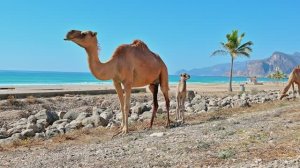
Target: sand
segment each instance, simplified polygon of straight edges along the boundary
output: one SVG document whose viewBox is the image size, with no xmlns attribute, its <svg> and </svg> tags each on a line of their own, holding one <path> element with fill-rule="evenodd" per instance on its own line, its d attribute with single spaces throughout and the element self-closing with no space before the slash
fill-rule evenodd
<svg viewBox="0 0 300 168">
<path fill-rule="evenodd" d="M 41 96 L 45 95 L 49 95 L 49 93 L 72 94 L 80 94 L 87 90 L 86 94 L 92 93 L 96 91 L 102 91 L 104 90 L 111 91 L 115 88 L 111 85 L 32 85 L 30 86 L 4 86 L 0 87 L 0 97 L 5 97 L 4 95 L 12 95 L 16 94 L 23 95 L 29 95 L 32 93 L 40 93 L 37 95 Z M 188 90 L 193 90 L 202 93 L 213 93 L 217 94 L 221 93 L 226 94 L 228 89 L 228 83 L 222 84 L 201 84 L 187 83 Z M 265 83 L 262 85 L 245 84 L 245 91 L 251 91 L 272 90 L 282 90 L 284 86 L 284 83 Z M 241 88 L 239 84 L 233 84 L 233 92 L 240 92 Z M 173 84 L 170 87 L 170 93 L 175 95 L 177 85 Z M 136 89 L 141 89 L 141 91 L 145 91 L 142 89 L 146 89 L 146 92 L 149 92 L 148 87 L 142 87 Z M 96 93 L 98 94 L 105 93 L 103 92 Z M 107 92 L 110 93 L 112 92 Z"/>
</svg>

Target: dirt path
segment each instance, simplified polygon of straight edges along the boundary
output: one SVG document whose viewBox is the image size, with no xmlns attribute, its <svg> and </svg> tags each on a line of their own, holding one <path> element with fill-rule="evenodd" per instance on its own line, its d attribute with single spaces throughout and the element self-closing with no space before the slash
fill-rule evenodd
<svg viewBox="0 0 300 168">
<path fill-rule="evenodd" d="M 0 148 L 1 153 L 0 158 L 0 167 L 110 167 L 218 167 L 257 167 L 261 166 L 288 167 L 297 167 L 300 163 L 300 105 L 298 100 L 296 101 L 278 101 L 264 104 L 256 105 L 250 108 L 235 109 L 213 113 L 200 114 L 189 116 L 187 125 L 170 129 L 166 129 L 160 126 L 148 131 L 140 129 L 124 137 L 119 137 L 109 140 L 115 130 L 103 130 L 83 131 L 41 142 L 23 142 L 20 144 L 14 144 Z M 156 125 L 162 125 L 164 117 L 158 116 L 159 119 Z M 136 125 L 131 127 L 132 129 L 144 127 Z M 163 135 L 151 136 L 154 133 L 163 133 Z"/>
</svg>

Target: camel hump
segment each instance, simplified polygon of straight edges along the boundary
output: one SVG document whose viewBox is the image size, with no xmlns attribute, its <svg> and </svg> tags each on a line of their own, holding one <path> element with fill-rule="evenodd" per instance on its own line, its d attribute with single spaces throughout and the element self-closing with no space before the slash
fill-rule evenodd
<svg viewBox="0 0 300 168">
<path fill-rule="evenodd" d="M 148 46 L 142 41 L 140 40 L 134 40 L 131 45 L 131 46 L 139 48 L 143 50 L 149 50 Z"/>
</svg>

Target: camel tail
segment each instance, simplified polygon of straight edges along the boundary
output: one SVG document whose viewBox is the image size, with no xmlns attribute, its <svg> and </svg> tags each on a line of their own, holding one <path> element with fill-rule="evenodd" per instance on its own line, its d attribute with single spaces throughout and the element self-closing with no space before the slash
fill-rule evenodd
<svg viewBox="0 0 300 168">
<path fill-rule="evenodd" d="M 297 75 L 296 72 L 296 70 L 294 69 L 289 76 L 289 77 L 288 81 L 286 85 L 282 91 L 281 93 L 280 100 L 284 97 L 288 95 L 286 94 L 289 89 L 291 86 L 293 84 L 295 75 Z"/>
</svg>

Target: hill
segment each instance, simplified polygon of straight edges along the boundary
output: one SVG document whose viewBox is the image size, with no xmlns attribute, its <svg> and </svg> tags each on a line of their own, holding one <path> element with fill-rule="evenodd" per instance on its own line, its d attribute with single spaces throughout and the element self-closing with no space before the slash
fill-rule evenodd
<svg viewBox="0 0 300 168">
<path fill-rule="evenodd" d="M 274 72 L 275 68 L 278 67 L 286 74 L 289 74 L 292 70 L 295 67 L 300 64 L 300 53 L 298 52 L 297 52 L 293 54 L 292 55 L 281 52 L 274 52 L 271 56 L 265 59 L 259 60 L 253 60 L 241 62 L 235 62 L 234 64 L 234 68 L 233 70 L 234 76 L 255 76 L 264 77 L 273 72 Z M 190 74 L 190 75 L 203 76 L 228 76 L 230 71 L 230 64 L 228 63 L 226 64 L 220 64 L 208 67 L 202 68 L 196 68 L 189 70 L 181 70 L 176 72 L 176 74 L 181 74 L 179 73 L 186 72 Z"/>
</svg>

